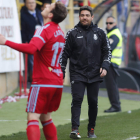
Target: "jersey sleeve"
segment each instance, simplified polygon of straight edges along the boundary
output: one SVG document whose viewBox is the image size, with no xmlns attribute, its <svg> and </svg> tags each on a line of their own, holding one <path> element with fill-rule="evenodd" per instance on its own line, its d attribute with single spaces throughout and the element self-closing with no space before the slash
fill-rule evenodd
<svg viewBox="0 0 140 140">
<path fill-rule="evenodd" d="M 47 32 L 45 28 L 44 27 L 44 26 L 36 30 L 34 35 L 30 42 L 30 44 L 32 44 L 36 46 L 38 50 L 42 50 L 40 49 L 46 44 L 49 39 L 48 40 L 49 35 L 48 37 Z"/>
</svg>

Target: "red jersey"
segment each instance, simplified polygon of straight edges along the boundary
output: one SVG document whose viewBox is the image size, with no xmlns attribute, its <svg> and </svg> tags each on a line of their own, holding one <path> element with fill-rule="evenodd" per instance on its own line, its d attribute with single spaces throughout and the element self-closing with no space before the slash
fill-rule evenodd
<svg viewBox="0 0 140 140">
<path fill-rule="evenodd" d="M 36 30 L 36 31 L 30 43 L 36 46 L 38 50 L 34 53 L 34 57 L 33 74 L 33 79 L 32 84 L 41 84 L 58 85 L 62 85 L 63 78 L 63 74 L 60 67 L 59 60 L 63 50 L 64 46 L 65 39 L 64 38 L 64 34 L 59 25 L 53 22 L 49 22 L 42 27 Z"/>
</svg>

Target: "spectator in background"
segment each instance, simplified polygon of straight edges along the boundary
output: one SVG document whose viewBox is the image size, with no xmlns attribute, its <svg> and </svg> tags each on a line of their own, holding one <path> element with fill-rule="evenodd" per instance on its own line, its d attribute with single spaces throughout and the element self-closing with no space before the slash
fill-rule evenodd
<svg viewBox="0 0 140 140">
<path fill-rule="evenodd" d="M 74 7 L 79 7 L 79 5 L 78 0 L 74 0 L 73 5 L 74 3 Z M 80 11 L 78 10 L 74 10 L 74 13 L 78 13 Z"/>
<path fill-rule="evenodd" d="M 43 19 L 41 15 L 41 12 L 37 9 L 36 8 L 36 4 L 35 0 L 24 0 L 25 4 L 25 5 L 26 6 L 22 7 L 21 12 L 21 28 L 22 42 L 25 43 L 29 43 L 34 34 L 35 30 L 39 27 L 43 25 Z M 32 81 L 32 77 L 33 63 L 33 55 L 30 55 L 29 53 L 28 58 L 28 81 L 30 82 Z"/>
<path fill-rule="evenodd" d="M 108 36 L 110 43 L 112 51 L 112 53 L 111 64 L 108 72 L 105 78 L 105 81 L 108 95 L 111 106 L 110 108 L 104 111 L 105 112 L 109 113 L 112 112 L 117 112 L 121 111 L 120 101 L 119 96 L 119 92 L 117 84 L 117 78 L 119 75 L 118 71 L 116 70 L 118 69 L 120 64 L 121 64 L 122 58 L 122 41 L 123 39 L 119 29 L 118 29 L 116 25 L 116 21 L 114 17 L 113 16 L 109 16 L 106 21 L 107 36 Z"/>
</svg>

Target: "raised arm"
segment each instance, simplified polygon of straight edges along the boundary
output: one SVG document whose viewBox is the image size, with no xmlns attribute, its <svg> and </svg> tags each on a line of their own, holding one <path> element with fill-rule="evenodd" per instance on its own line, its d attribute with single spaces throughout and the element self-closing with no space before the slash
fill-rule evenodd
<svg viewBox="0 0 140 140">
<path fill-rule="evenodd" d="M 29 44 L 28 43 L 26 44 L 17 43 L 7 40 L 6 39 L 3 35 L 0 34 L 0 45 L 6 45 L 10 47 L 11 48 L 24 53 L 33 54 L 38 50 L 40 50 L 44 45 L 47 41 L 47 34 L 43 29 L 42 31 L 38 36 L 36 32 L 33 38 L 32 38 Z M 39 29 L 40 30 L 43 28 Z"/>
</svg>

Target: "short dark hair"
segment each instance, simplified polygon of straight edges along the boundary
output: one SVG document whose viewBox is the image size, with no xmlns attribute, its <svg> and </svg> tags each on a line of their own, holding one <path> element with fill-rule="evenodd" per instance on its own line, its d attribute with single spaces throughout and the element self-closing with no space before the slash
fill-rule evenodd
<svg viewBox="0 0 140 140">
<path fill-rule="evenodd" d="M 93 15 L 93 9 L 89 6 L 82 6 L 79 11 L 79 16 L 81 13 L 81 11 L 86 10 L 90 12 L 92 17 Z"/>
<path fill-rule="evenodd" d="M 55 3 L 55 8 L 50 12 L 53 13 L 52 21 L 56 23 L 59 23 L 65 19 L 67 15 L 67 9 L 63 3 L 59 1 Z"/>
</svg>

